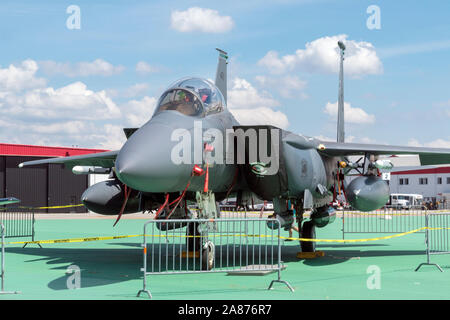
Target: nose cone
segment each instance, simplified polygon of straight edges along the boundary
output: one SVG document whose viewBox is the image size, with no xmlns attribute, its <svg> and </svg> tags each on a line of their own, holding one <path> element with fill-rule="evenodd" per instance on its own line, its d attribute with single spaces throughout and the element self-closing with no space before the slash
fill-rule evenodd
<svg viewBox="0 0 450 320">
<path fill-rule="evenodd" d="M 136 190 L 147 192 L 173 192 L 183 190 L 188 182 L 190 175 L 192 165 L 188 164 L 176 164 L 172 159 L 172 150 L 179 142 L 170 140 L 174 129 L 167 125 L 161 123 L 149 122 L 133 134 L 124 145 L 117 156 L 115 164 L 117 177 L 128 186 Z"/>
</svg>

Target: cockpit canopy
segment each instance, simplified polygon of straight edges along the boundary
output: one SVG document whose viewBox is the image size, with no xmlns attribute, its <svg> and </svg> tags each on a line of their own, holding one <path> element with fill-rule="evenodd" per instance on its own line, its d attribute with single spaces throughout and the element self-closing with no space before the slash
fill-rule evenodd
<svg viewBox="0 0 450 320">
<path fill-rule="evenodd" d="M 217 87 L 208 80 L 199 78 L 185 78 L 177 81 L 168 88 L 159 99 L 155 114 L 165 110 L 174 110 L 189 116 L 204 116 L 210 114 L 221 112 L 226 108 L 226 104 L 223 95 Z"/>
</svg>

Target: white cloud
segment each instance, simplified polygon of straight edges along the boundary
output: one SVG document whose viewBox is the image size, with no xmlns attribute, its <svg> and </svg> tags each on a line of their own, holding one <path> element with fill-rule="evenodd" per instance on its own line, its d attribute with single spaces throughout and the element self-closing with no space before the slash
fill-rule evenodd
<svg viewBox="0 0 450 320">
<path fill-rule="evenodd" d="M 19 67 L 11 64 L 8 68 L 0 69 L 0 91 L 18 91 L 31 88 L 44 86 L 46 83 L 45 79 L 41 78 L 36 78 L 35 75 L 38 69 L 38 65 L 35 61 L 31 60 L 24 60 Z"/>
<path fill-rule="evenodd" d="M 112 98 L 134 98 L 139 96 L 143 96 L 149 89 L 149 84 L 147 83 L 137 83 L 135 84 L 130 86 L 126 88 L 107 89 L 105 90 L 106 94 Z"/>
<path fill-rule="evenodd" d="M 228 93 L 228 106 L 233 109 L 244 108 L 255 108 L 264 107 L 268 108 L 277 107 L 281 104 L 277 100 L 273 99 L 269 93 L 265 92 L 260 92 L 254 87 L 247 80 L 240 78 L 235 78 L 232 82 L 232 86 Z"/>
<path fill-rule="evenodd" d="M 344 113 L 345 123 L 367 124 L 371 124 L 375 122 L 375 116 L 367 113 L 361 108 L 353 108 L 350 103 L 344 102 Z M 335 119 L 337 119 L 338 107 L 338 102 L 332 103 L 328 102 L 325 107 L 324 112 L 329 115 Z"/>
<path fill-rule="evenodd" d="M 99 142 L 99 147 L 102 148 L 112 150 L 117 150 L 121 148 L 125 142 L 126 138 L 123 131 L 123 127 L 117 125 L 105 124 L 102 131 L 102 137 L 106 137 Z"/>
<path fill-rule="evenodd" d="M 232 29 L 234 25 L 233 19 L 229 16 L 220 16 L 217 10 L 208 9 L 196 7 L 192 7 L 184 11 L 173 11 L 171 15 L 171 27 L 176 30 L 182 32 L 189 32 L 198 31 L 208 33 L 223 33 Z"/>
<path fill-rule="evenodd" d="M 121 73 L 125 68 L 122 66 L 115 66 L 108 62 L 102 59 L 97 59 L 91 62 L 79 62 L 75 64 L 70 63 L 66 63 L 51 61 L 43 61 L 39 62 L 43 72 L 49 75 L 54 75 L 61 74 L 68 77 L 73 77 L 94 76 L 98 75 L 103 76 L 110 76 Z"/>
<path fill-rule="evenodd" d="M 449 148 L 450 150 L 450 140 L 438 139 L 434 140 L 430 142 L 421 143 L 416 139 L 410 139 L 408 143 L 409 146 L 420 147 L 442 148 Z"/>
<path fill-rule="evenodd" d="M 152 66 L 146 62 L 144 61 L 139 61 L 136 65 L 135 69 L 137 73 L 143 75 L 151 73 L 156 72 L 159 70 L 157 67 Z"/>
<path fill-rule="evenodd" d="M 0 100 L 3 111 L 10 115 L 15 116 L 32 117 L 40 119 L 72 118 L 73 119 L 91 119 L 97 117 L 105 119 L 118 118 L 121 114 L 120 110 L 116 105 L 107 95 L 105 91 L 95 92 L 87 89 L 87 86 L 81 82 L 75 82 L 66 86 L 56 89 L 49 87 L 34 89 L 26 92 L 22 95 L 9 94 Z"/>
<path fill-rule="evenodd" d="M 231 109 L 230 111 L 234 116 L 239 123 L 243 125 L 272 125 L 280 128 L 285 129 L 289 126 L 289 122 L 286 115 L 280 111 L 275 111 L 269 108 L 263 108 L 247 109 Z"/>
<path fill-rule="evenodd" d="M 125 139 L 124 135 L 120 126 L 117 126 L 114 134 L 112 134 L 111 125 L 103 125 L 94 120 L 90 121 L 44 121 L 36 121 L 30 122 L 24 121 L 19 118 L 14 118 L 14 121 L 4 121 L 0 119 L 0 129 L 2 140 L 10 143 L 40 145 L 59 146 L 74 146 L 98 148 L 109 149 L 115 149 L 123 143 Z"/>
<path fill-rule="evenodd" d="M 288 127 L 289 123 L 287 116 L 283 112 L 273 110 L 273 108 L 277 107 L 281 104 L 271 97 L 269 93 L 265 92 L 260 92 L 246 80 L 241 78 L 235 78 L 232 82 L 232 86 L 228 92 L 228 106 L 230 111 L 241 124 L 246 125 L 253 125 L 270 124 L 284 129 Z"/>
<path fill-rule="evenodd" d="M 262 86 L 266 88 L 270 88 L 275 90 L 280 93 L 283 98 L 297 98 L 304 99 L 308 96 L 303 92 L 306 87 L 307 82 L 300 79 L 296 76 L 287 75 L 282 77 L 266 76 L 256 76 L 256 81 Z"/>
<path fill-rule="evenodd" d="M 356 77 L 369 74 L 381 74 L 383 71 L 383 67 L 373 45 L 368 42 L 359 42 L 352 40 L 346 40 L 348 35 L 339 35 L 335 36 L 329 36 L 320 38 L 306 44 L 304 49 L 298 49 L 294 54 L 286 55 L 280 57 L 277 51 L 270 51 L 257 63 L 267 68 L 271 73 L 280 74 L 293 71 L 297 69 L 313 73 L 337 73 L 339 70 L 339 51 L 337 41 L 343 41 L 346 46 L 344 69 L 345 73 Z"/>
<path fill-rule="evenodd" d="M 153 114 L 156 106 L 157 99 L 153 97 L 144 96 L 141 100 L 132 100 L 128 102 L 121 106 L 122 111 L 125 113 L 128 124 L 134 127 L 139 127 L 149 120 Z"/>
<path fill-rule="evenodd" d="M 314 136 L 314 138 L 315 138 L 322 141 L 326 141 L 335 142 L 336 140 L 336 138 L 333 138 L 335 139 L 322 135 L 317 135 L 319 136 Z"/>
<path fill-rule="evenodd" d="M 0 136 L 3 142 L 40 145 L 67 146 L 74 146 L 109 149 L 119 149 L 126 139 L 122 129 L 126 127 L 139 127 L 152 116 L 156 103 L 156 98 L 144 96 L 140 99 L 134 99 L 116 104 L 112 98 L 111 93 L 123 98 L 143 95 L 148 88 L 148 83 L 138 83 L 122 89 L 93 91 L 84 82 L 77 81 L 58 88 L 47 86 L 45 79 L 36 78 L 35 74 L 38 69 L 38 64 L 32 60 L 27 60 L 16 66 L 12 65 L 5 69 L 0 69 L 0 124 Z"/>
<path fill-rule="evenodd" d="M 124 96 L 127 97 L 133 97 L 141 95 L 148 91 L 149 87 L 150 86 L 146 83 L 137 83 L 127 88 L 124 92 Z"/>
</svg>

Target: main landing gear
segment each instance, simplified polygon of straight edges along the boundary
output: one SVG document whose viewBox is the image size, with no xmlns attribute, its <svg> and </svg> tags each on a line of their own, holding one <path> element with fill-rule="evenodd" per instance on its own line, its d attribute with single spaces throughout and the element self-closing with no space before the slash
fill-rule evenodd
<svg viewBox="0 0 450 320">
<path fill-rule="evenodd" d="M 186 232 L 187 236 L 186 243 L 188 253 L 199 259 L 201 270 L 210 270 L 214 267 L 215 259 L 215 246 L 213 242 L 208 239 L 208 232 L 214 230 L 215 226 L 213 222 L 189 222 Z M 198 219 L 216 219 L 219 215 L 219 210 L 215 200 L 214 193 L 210 192 L 203 193 L 197 192 L 196 197 L 198 208 Z"/>
<path fill-rule="evenodd" d="M 188 254 L 195 259 L 200 259 L 200 266 L 201 270 L 205 271 L 213 269 L 215 261 L 215 246 L 213 242 L 208 239 L 207 233 L 201 231 L 204 225 L 197 222 L 192 222 L 188 224 L 187 232 L 186 245 Z"/>
</svg>

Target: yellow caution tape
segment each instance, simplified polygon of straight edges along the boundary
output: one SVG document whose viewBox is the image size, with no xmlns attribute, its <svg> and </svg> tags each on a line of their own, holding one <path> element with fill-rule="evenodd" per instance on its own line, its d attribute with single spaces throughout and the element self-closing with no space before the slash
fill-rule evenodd
<svg viewBox="0 0 450 320">
<path fill-rule="evenodd" d="M 35 207 L 31 209 L 58 209 L 63 208 L 80 207 L 85 205 L 82 204 L 79 204 L 75 205 L 70 205 L 58 206 L 42 207 Z"/>
<path fill-rule="evenodd" d="M 135 237 L 139 237 L 143 235 L 126 235 L 124 236 L 117 236 L 101 237 L 79 238 L 62 239 L 52 240 L 29 241 L 17 242 L 7 242 L 4 244 L 44 244 L 65 243 L 86 242 L 93 241 L 110 240 L 128 238 Z"/>
<path fill-rule="evenodd" d="M 302 241 L 313 242 L 329 242 L 342 243 L 351 242 L 349 243 L 356 242 L 363 242 L 376 241 L 389 239 L 399 237 L 418 232 L 422 230 L 427 229 L 427 227 L 424 227 L 402 233 L 387 236 L 381 237 L 362 239 L 349 239 L 345 240 L 341 239 L 313 239 L 297 238 L 279 237 L 282 239 L 286 239 Z"/>
<path fill-rule="evenodd" d="M 399 213 L 391 212 L 377 212 L 373 213 L 365 212 L 345 212 L 341 214 L 345 217 L 352 216 L 352 215 L 359 216 L 373 216 L 377 217 L 377 216 L 381 217 L 386 216 L 397 216 L 395 215 L 404 216 L 413 216 L 411 215 L 417 216 L 421 216 L 430 214 L 430 212 L 403 212 Z"/>
<path fill-rule="evenodd" d="M 316 242 L 339 243 L 345 243 L 364 242 L 385 240 L 412 234 L 426 229 L 433 230 L 450 230 L 450 228 L 431 228 L 423 227 L 417 229 L 402 233 L 387 236 L 363 239 L 349 239 L 345 240 L 341 239 L 318 239 L 302 238 L 286 237 L 280 236 L 279 239 L 287 239 L 297 241 Z M 34 241 L 12 242 L 8 242 L 4 244 L 43 244 L 66 243 L 87 242 L 92 241 L 111 240 L 145 236 L 141 234 L 142 235 L 133 235 L 117 236 L 101 237 L 79 238 L 48 240 Z M 224 237 L 237 237 L 270 238 L 278 238 L 278 236 L 270 235 L 262 235 L 254 234 L 250 235 L 242 234 L 209 234 L 207 238 Z M 200 238 L 203 236 L 176 235 L 163 234 L 157 235 L 144 235 L 147 237 L 174 238 Z"/>
<path fill-rule="evenodd" d="M 12 208 L 27 209 L 33 209 L 37 210 L 46 209 L 58 209 L 65 208 L 78 207 L 85 206 L 82 204 L 78 204 L 74 205 L 68 205 L 58 206 L 40 207 L 30 207 L 26 206 L 8 207 L 0 208 L 0 211 L 5 211 Z"/>
</svg>

